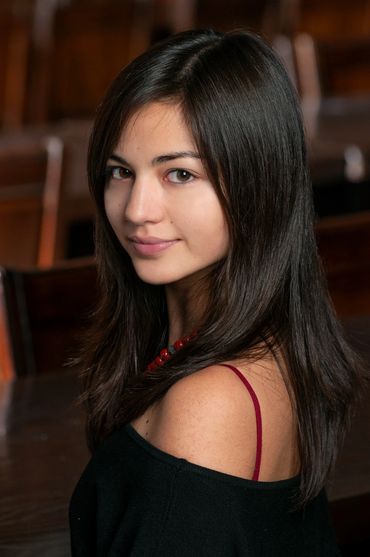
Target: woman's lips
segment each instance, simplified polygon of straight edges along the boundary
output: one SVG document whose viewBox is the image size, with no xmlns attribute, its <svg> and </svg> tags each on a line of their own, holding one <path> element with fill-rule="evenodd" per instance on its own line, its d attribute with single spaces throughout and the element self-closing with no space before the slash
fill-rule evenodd
<svg viewBox="0 0 370 557">
<path fill-rule="evenodd" d="M 178 242 L 178 240 L 168 240 L 170 241 L 165 240 L 152 238 L 148 239 L 143 239 L 131 238 L 130 240 L 133 247 L 136 252 L 141 255 L 150 255 L 158 253 L 165 250 L 171 246 Z"/>
</svg>

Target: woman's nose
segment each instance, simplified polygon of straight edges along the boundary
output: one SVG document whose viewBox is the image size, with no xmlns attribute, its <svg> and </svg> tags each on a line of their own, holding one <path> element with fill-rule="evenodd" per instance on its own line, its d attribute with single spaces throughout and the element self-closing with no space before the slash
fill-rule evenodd
<svg viewBox="0 0 370 557">
<path fill-rule="evenodd" d="M 129 194 L 125 207 L 125 216 L 126 220 L 136 225 L 140 225 L 149 222 L 159 222 L 163 217 L 163 197 L 160 185 L 157 181 L 149 178 L 136 177 Z"/>
</svg>

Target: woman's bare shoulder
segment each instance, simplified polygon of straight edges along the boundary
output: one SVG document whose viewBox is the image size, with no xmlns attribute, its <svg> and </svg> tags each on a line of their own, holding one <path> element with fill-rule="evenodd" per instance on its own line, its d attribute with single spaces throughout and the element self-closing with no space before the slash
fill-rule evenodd
<svg viewBox="0 0 370 557">
<path fill-rule="evenodd" d="M 157 406 L 153 418 L 148 441 L 164 451 L 199 465 L 243 478 L 251 478 L 254 470 L 256 454 L 256 415 L 252 398 L 239 377 L 228 368 L 220 365 L 212 365 L 180 380 L 172 386 Z M 289 403 L 284 397 L 284 390 L 279 380 L 273 376 L 277 372 L 270 367 L 274 365 L 268 361 L 247 365 L 240 361 L 224 362 L 235 366 L 245 376 L 255 392 L 261 408 L 263 424 L 263 437 L 273 423 L 276 428 L 277 415 L 281 415 L 280 426 L 285 429 L 290 414 Z M 264 445 L 271 446 L 268 433 Z"/>
</svg>

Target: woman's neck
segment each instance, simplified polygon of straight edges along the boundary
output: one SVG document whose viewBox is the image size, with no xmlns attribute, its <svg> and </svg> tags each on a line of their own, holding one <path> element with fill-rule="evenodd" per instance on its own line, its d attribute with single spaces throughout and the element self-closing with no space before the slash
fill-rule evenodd
<svg viewBox="0 0 370 557">
<path fill-rule="evenodd" d="M 180 283 L 172 284 L 165 287 L 168 314 L 169 328 L 169 344 L 173 344 L 176 340 L 192 333 L 199 326 L 203 313 L 205 305 L 205 295 L 206 289 L 202 289 L 195 287 L 188 282 L 183 281 Z"/>
</svg>

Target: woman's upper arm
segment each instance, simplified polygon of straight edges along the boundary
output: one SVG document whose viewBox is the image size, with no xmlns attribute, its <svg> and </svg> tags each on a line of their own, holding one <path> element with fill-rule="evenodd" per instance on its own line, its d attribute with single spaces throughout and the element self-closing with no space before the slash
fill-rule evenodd
<svg viewBox="0 0 370 557">
<path fill-rule="evenodd" d="M 216 365 L 204 369 L 180 380 L 169 389 L 159 406 L 150 433 L 150 442 L 158 448 L 179 458 L 183 458 L 195 464 L 225 473 L 249 479 L 253 474 L 256 456 L 256 418 L 253 404 L 249 394 L 241 382 L 230 370 Z"/>
</svg>

